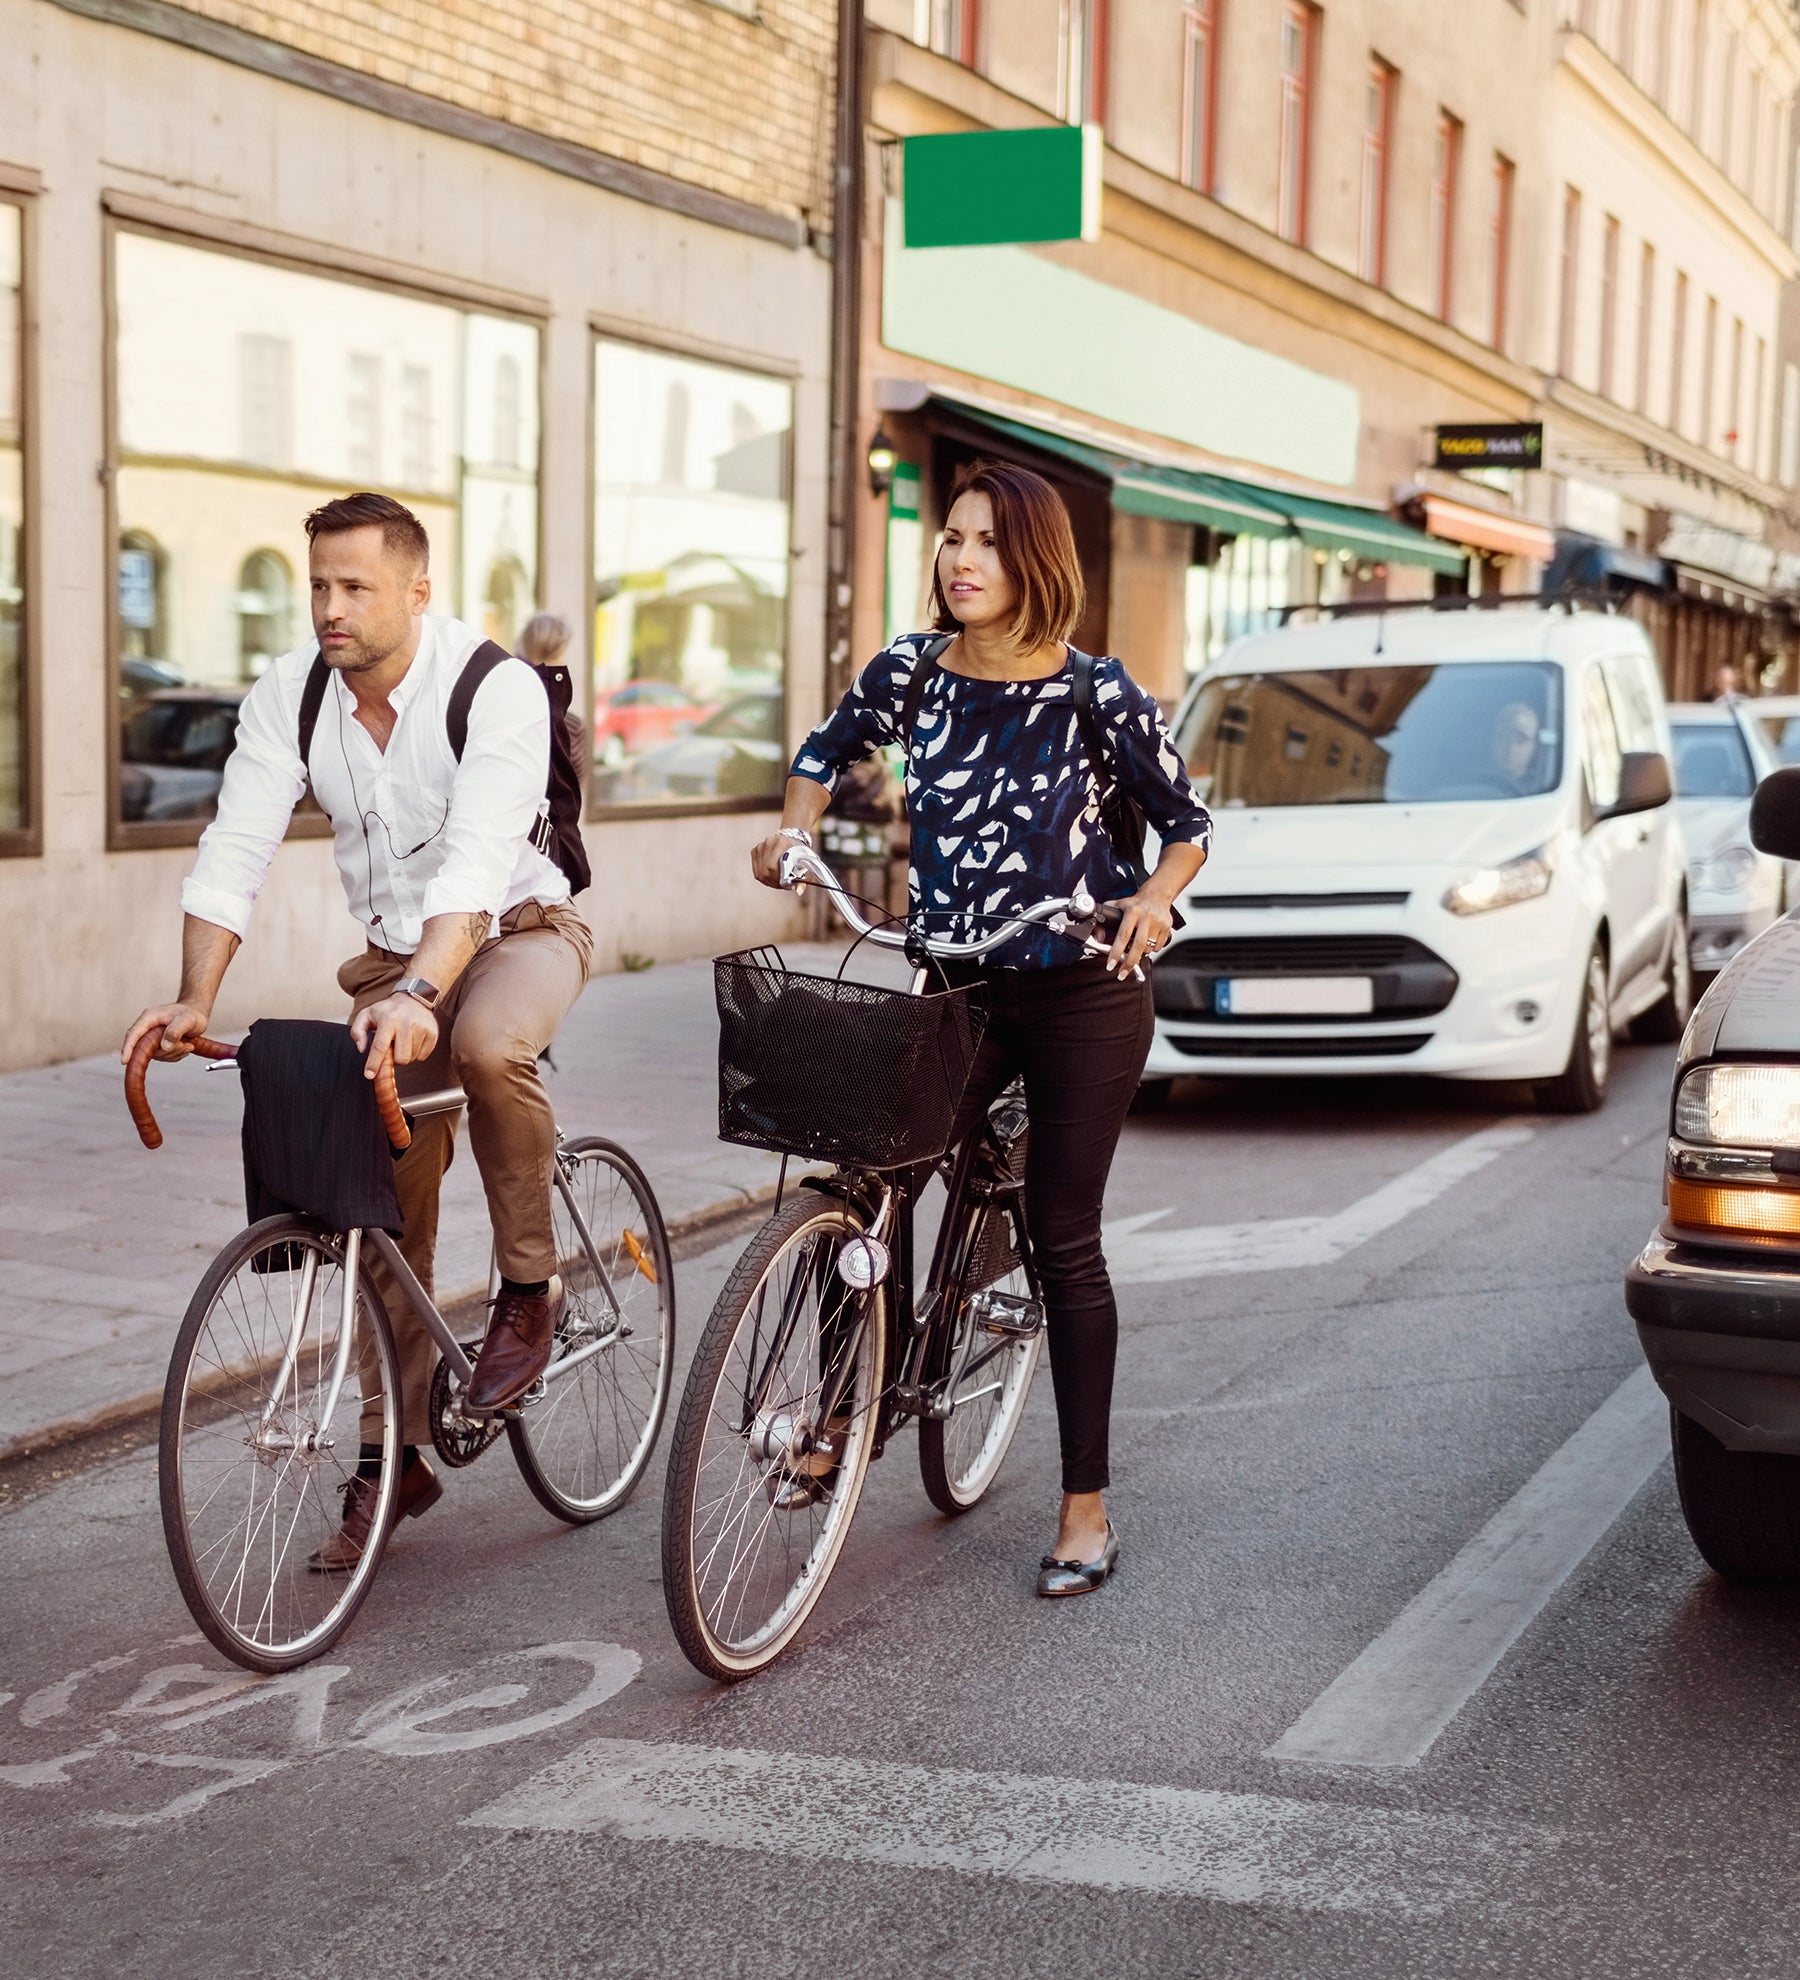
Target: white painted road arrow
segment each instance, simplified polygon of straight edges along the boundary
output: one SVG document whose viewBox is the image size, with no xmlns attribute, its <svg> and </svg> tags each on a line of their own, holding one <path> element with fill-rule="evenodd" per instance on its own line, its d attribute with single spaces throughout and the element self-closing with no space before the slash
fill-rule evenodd
<svg viewBox="0 0 1800 1980">
<path fill-rule="evenodd" d="M 1503 1123 L 1467 1136 L 1333 1216 L 1293 1218 L 1162 1231 L 1147 1228 L 1172 1213 L 1166 1208 L 1125 1218 L 1105 1225 L 1103 1237 L 1110 1275 L 1115 1284 L 1165 1282 L 1221 1274 L 1294 1269 L 1331 1264 L 1432 1201 L 1535 1133 L 1535 1123 Z"/>
</svg>

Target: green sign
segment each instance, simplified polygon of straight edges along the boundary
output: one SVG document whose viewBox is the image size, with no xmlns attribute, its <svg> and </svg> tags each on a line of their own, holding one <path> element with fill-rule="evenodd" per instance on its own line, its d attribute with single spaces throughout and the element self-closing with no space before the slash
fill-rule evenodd
<svg viewBox="0 0 1800 1980">
<path fill-rule="evenodd" d="M 1099 238 L 1103 135 L 1098 126 L 1063 126 L 1015 131 L 986 131 L 913 137 L 904 140 L 904 244 L 908 249 Z"/>
<path fill-rule="evenodd" d="M 889 493 L 891 516 L 902 519 L 916 520 L 920 512 L 920 472 L 916 465 L 900 462 L 895 465 Z"/>
<path fill-rule="evenodd" d="M 1541 423 L 1519 424 L 1467 424 L 1439 425 L 1435 430 L 1435 466 L 1450 469 L 1476 467 L 1539 468 L 1543 457 L 1543 427 Z"/>
</svg>

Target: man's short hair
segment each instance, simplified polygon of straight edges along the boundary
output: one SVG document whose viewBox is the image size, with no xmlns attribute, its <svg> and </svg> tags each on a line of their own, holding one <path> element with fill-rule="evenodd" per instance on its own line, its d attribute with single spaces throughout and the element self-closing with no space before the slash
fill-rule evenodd
<svg viewBox="0 0 1800 1980">
<path fill-rule="evenodd" d="M 397 500 L 382 494 L 365 491 L 339 497 L 308 513 L 303 524 L 309 544 L 326 537 L 374 526 L 381 530 L 384 549 L 421 575 L 429 569 L 429 537 L 416 515 Z"/>
</svg>

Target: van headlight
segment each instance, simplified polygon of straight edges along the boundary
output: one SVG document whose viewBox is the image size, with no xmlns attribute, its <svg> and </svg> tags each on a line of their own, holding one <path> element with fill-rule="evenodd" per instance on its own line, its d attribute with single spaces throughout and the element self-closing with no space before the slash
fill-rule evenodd
<svg viewBox="0 0 1800 1980">
<path fill-rule="evenodd" d="M 1748 887 L 1756 875 L 1758 861 L 1754 851 L 1742 845 L 1729 845 L 1699 863 L 1695 878 L 1696 884 L 1722 893 L 1733 893 Z"/>
<path fill-rule="evenodd" d="M 1696 1068 L 1682 1080 L 1676 1096 L 1674 1131 L 1679 1139 L 1693 1144 L 1768 1149 L 1800 1146 L 1800 1066 L 1721 1064 Z"/>
<path fill-rule="evenodd" d="M 1452 913 L 1467 916 L 1539 897 L 1549 889 L 1553 872 L 1552 849 L 1546 845 L 1496 866 L 1484 868 L 1471 873 L 1451 887 L 1444 896 L 1442 905 Z"/>
</svg>

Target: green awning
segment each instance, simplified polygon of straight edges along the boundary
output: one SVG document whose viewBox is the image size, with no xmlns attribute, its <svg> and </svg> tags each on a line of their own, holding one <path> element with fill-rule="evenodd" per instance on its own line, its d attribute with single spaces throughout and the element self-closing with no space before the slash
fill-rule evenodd
<svg viewBox="0 0 1800 1980">
<path fill-rule="evenodd" d="M 1226 535 L 1297 536 L 1310 547 L 1347 551 L 1362 561 L 1406 563 L 1453 574 L 1462 572 L 1467 553 L 1375 510 L 1257 486 L 1207 472 L 1150 463 L 1022 421 L 1012 420 L 946 397 L 937 402 L 956 416 L 1019 443 L 1067 459 L 1111 483 L 1113 506 L 1121 512 L 1204 526 Z"/>
</svg>

